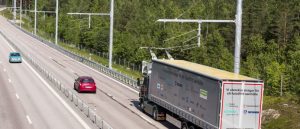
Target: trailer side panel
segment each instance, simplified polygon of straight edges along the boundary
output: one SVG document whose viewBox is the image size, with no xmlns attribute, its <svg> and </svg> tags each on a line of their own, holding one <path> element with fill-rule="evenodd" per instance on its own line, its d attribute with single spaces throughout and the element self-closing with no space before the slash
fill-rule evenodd
<svg viewBox="0 0 300 129">
<path fill-rule="evenodd" d="M 178 115 L 201 127 L 218 128 L 219 124 L 219 119 L 221 91 L 221 82 L 210 78 L 171 66 L 166 65 L 158 62 L 153 62 L 152 68 L 152 72 L 149 87 L 149 99 L 154 102 L 161 106 Z"/>
</svg>

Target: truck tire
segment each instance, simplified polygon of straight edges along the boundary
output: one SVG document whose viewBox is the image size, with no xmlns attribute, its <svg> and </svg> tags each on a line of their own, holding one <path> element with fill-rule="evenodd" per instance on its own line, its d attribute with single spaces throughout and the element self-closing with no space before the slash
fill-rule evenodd
<svg viewBox="0 0 300 129">
<path fill-rule="evenodd" d="M 141 111 L 144 112 L 145 112 L 145 107 L 143 102 L 141 102 L 140 105 Z"/>
<path fill-rule="evenodd" d="M 157 120 L 158 116 L 158 112 L 157 108 L 153 108 L 153 112 L 152 115 L 154 120 Z"/>
<path fill-rule="evenodd" d="M 189 129 L 188 126 L 188 125 L 186 122 L 182 122 L 181 129 Z"/>
<path fill-rule="evenodd" d="M 188 128 L 191 129 L 197 129 L 192 125 Z"/>
</svg>

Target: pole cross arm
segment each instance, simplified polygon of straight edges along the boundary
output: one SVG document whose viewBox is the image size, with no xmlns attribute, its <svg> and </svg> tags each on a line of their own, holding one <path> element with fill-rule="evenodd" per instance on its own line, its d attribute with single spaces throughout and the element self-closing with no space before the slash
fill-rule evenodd
<svg viewBox="0 0 300 129">
<path fill-rule="evenodd" d="M 89 29 L 91 26 L 91 16 L 110 16 L 110 13 L 66 13 L 69 15 L 78 15 L 82 16 L 80 15 L 89 16 Z"/>
<path fill-rule="evenodd" d="M 21 10 L 24 12 L 34 12 L 34 10 Z"/>
<path fill-rule="evenodd" d="M 4 7 L 9 9 L 13 8 L 14 10 L 14 8 L 19 9 L 21 7 Z"/>
<path fill-rule="evenodd" d="M 105 15 L 109 16 L 111 14 L 107 13 L 66 13 L 69 15 L 97 15 L 95 16 L 99 15 L 97 16 Z"/>
<path fill-rule="evenodd" d="M 54 11 L 35 11 L 38 13 L 57 13 Z M 29 10 L 29 12 L 36 12 L 33 10 Z"/>
<path fill-rule="evenodd" d="M 204 20 L 198 19 L 200 20 L 188 19 L 160 19 L 156 21 L 159 22 L 174 22 L 189 23 L 233 23 L 236 21 L 234 20 Z"/>
<path fill-rule="evenodd" d="M 114 0 L 110 0 L 110 12 L 108 13 L 87 13 L 71 12 L 66 14 L 71 15 L 85 15 L 89 17 L 89 29 L 91 25 L 91 16 L 110 16 L 110 23 L 109 44 L 109 69 L 112 69 L 112 62 L 113 54 L 112 56 L 113 46 L 113 32 L 114 10 Z"/>
</svg>

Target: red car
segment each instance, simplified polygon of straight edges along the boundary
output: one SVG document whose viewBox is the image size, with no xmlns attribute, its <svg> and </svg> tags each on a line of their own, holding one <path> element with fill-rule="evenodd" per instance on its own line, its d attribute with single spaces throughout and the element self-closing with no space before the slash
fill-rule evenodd
<svg viewBox="0 0 300 129">
<path fill-rule="evenodd" d="M 96 93 L 97 87 L 96 89 L 96 84 L 93 78 L 88 76 L 82 76 L 78 77 L 76 80 L 75 78 L 74 86 L 74 90 L 76 90 L 80 93 L 81 92 L 91 92 Z"/>
</svg>

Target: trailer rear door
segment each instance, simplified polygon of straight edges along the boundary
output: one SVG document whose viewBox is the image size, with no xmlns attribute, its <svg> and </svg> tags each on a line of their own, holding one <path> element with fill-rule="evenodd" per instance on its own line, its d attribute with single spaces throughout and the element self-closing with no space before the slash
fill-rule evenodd
<svg viewBox="0 0 300 129">
<path fill-rule="evenodd" d="M 262 106 L 263 88 L 263 83 L 243 82 L 223 82 L 222 85 L 222 93 L 220 117 L 220 129 L 260 129 L 261 121 Z"/>
</svg>

